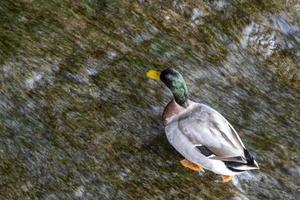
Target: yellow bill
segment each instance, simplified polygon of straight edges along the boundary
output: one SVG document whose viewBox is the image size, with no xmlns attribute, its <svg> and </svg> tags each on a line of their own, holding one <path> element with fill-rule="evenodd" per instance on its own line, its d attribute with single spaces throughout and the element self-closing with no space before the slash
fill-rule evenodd
<svg viewBox="0 0 300 200">
<path fill-rule="evenodd" d="M 155 70 L 149 70 L 147 73 L 147 77 L 151 79 L 158 80 L 160 80 L 160 72 L 159 72 Z"/>
</svg>

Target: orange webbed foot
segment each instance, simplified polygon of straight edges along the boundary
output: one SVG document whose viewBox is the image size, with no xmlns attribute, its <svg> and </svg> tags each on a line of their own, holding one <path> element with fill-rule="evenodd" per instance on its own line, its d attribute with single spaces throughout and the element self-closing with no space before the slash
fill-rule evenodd
<svg viewBox="0 0 300 200">
<path fill-rule="evenodd" d="M 232 181 L 232 180 L 234 176 L 222 176 L 222 180 L 224 184 L 225 183 Z"/>
<path fill-rule="evenodd" d="M 183 165 L 185 167 L 190 169 L 194 171 L 201 172 L 205 172 L 203 168 L 199 165 L 191 162 L 185 159 L 184 159 L 180 161 L 181 165 Z"/>
</svg>

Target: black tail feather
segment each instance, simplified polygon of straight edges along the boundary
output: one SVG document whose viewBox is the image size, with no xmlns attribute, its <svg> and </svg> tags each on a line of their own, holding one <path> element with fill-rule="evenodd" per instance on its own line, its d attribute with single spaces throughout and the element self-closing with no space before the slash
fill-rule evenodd
<svg viewBox="0 0 300 200">
<path fill-rule="evenodd" d="M 248 150 L 244 149 L 244 153 L 247 163 L 247 165 L 252 166 L 254 166 L 255 165 L 253 156 L 249 154 L 251 153 L 248 152 Z"/>
<path fill-rule="evenodd" d="M 235 169 L 238 168 L 240 166 L 246 165 L 252 167 L 256 167 L 254 159 L 246 149 L 244 149 L 244 154 L 246 159 L 246 163 L 244 163 L 233 161 L 223 161 L 227 168 L 233 171 L 238 172 L 242 172 L 247 170 Z"/>
</svg>

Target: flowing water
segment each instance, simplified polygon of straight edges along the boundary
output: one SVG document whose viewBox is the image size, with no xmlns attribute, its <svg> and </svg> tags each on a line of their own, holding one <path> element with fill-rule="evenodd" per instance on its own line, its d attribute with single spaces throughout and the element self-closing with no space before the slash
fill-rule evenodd
<svg viewBox="0 0 300 200">
<path fill-rule="evenodd" d="M 0 0 L 0 195 L 0 199 L 43 199 L 47 200 L 68 199 L 229 199 L 237 200 L 256 199 L 300 199 L 300 3 L 296 0 L 261 1 L 207 0 L 135 0 L 124 1 L 118 0 L 51 0 L 47 1 L 31 0 Z M 256 157 L 261 169 L 236 176 L 232 183 L 222 184 L 221 177 L 210 172 L 199 174 L 184 168 L 177 162 L 183 158 L 167 143 L 160 117 L 164 107 L 172 97 L 162 83 L 147 79 L 145 73 L 150 69 L 162 70 L 168 67 L 173 67 L 182 73 L 186 80 L 192 100 L 208 104 L 224 115 L 236 128 L 249 151 Z"/>
</svg>

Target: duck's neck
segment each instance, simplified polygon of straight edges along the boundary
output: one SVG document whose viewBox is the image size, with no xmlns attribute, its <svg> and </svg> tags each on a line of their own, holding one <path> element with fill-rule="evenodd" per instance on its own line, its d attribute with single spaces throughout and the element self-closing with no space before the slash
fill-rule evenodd
<svg viewBox="0 0 300 200">
<path fill-rule="evenodd" d="M 184 96 L 180 94 L 174 94 L 173 92 L 174 99 L 176 103 L 185 108 L 189 107 L 188 106 L 188 100 L 187 96 Z"/>
<path fill-rule="evenodd" d="M 174 98 L 175 102 L 181 106 L 185 108 L 189 107 L 188 106 L 188 92 L 187 87 L 184 80 L 183 81 L 179 80 L 173 80 L 171 86 L 168 86 L 171 91 L 172 91 Z"/>
</svg>

